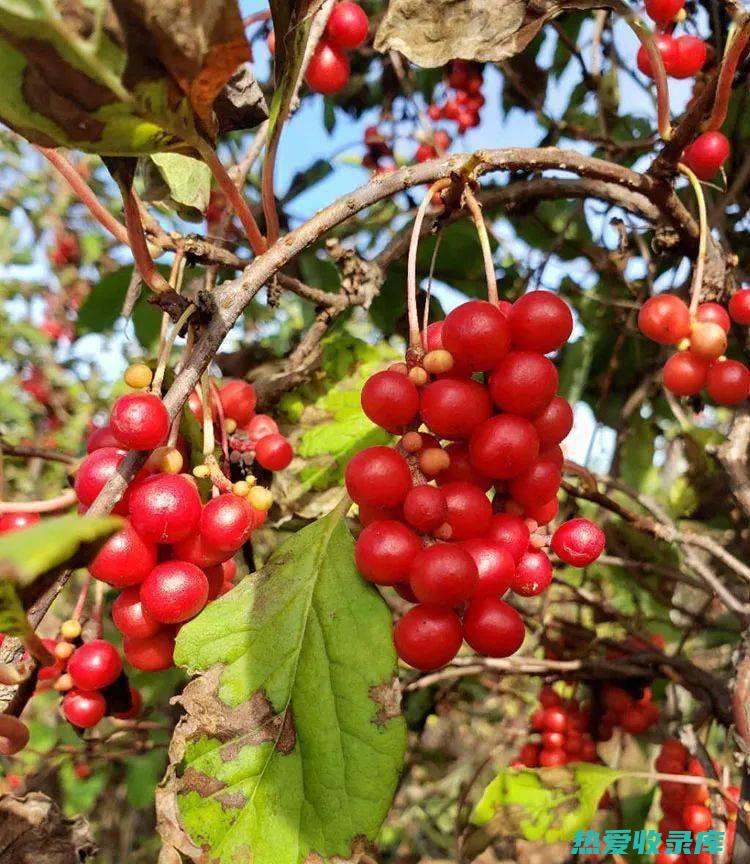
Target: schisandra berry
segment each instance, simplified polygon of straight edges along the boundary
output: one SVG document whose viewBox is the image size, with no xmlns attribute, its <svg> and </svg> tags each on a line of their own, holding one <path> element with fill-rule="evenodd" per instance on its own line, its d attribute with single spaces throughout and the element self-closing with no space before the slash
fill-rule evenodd
<svg viewBox="0 0 750 864">
<path fill-rule="evenodd" d="M 731 320 L 730 315 L 727 311 L 721 304 L 713 302 L 700 303 L 696 311 L 696 320 L 702 322 L 710 322 L 718 325 L 723 329 L 725 333 L 729 332 L 731 325 Z"/>
<path fill-rule="evenodd" d="M 161 630 L 153 636 L 141 639 L 134 639 L 126 638 L 123 642 L 123 652 L 126 659 L 133 667 L 142 671 L 159 671 L 170 668 L 173 664 L 174 642 L 174 634 L 168 630 Z"/>
<path fill-rule="evenodd" d="M 183 622 L 195 616 L 206 605 L 208 598 L 208 582 L 204 572 L 194 565 L 184 561 L 170 560 L 157 565 L 146 578 L 140 587 L 140 595 L 144 608 L 158 621 L 166 624 Z"/>
<path fill-rule="evenodd" d="M 447 315 L 442 330 L 442 346 L 452 354 L 460 367 L 471 372 L 487 371 L 495 367 L 510 349 L 510 329 L 504 316 L 497 307 L 486 301 L 474 300 L 462 304 Z"/>
<path fill-rule="evenodd" d="M 109 641 L 99 639 L 85 643 L 74 652 L 68 662 L 68 672 L 71 676 L 75 687 L 83 691 L 99 690 L 113 683 L 119 676 L 122 670 L 122 664 L 117 650 Z"/>
<path fill-rule="evenodd" d="M 396 432 L 413 421 L 419 407 L 419 394 L 417 388 L 407 375 L 385 370 L 375 374 L 368 379 L 361 392 L 361 403 L 363 411 L 372 422 L 387 430 Z"/>
<path fill-rule="evenodd" d="M 161 624 L 146 610 L 141 602 L 139 589 L 134 587 L 124 590 L 115 600 L 112 606 L 112 618 L 115 625 L 125 638 L 142 639 L 154 636 L 161 628 Z"/>
<path fill-rule="evenodd" d="M 385 446 L 374 446 L 361 451 L 350 460 L 345 470 L 345 483 L 350 496 L 358 504 L 367 504 L 377 507 L 393 507 L 401 504 L 412 485 L 411 475 L 405 459 L 393 449 Z"/>
<path fill-rule="evenodd" d="M 605 545 L 605 535 L 601 528 L 586 518 L 574 518 L 562 524 L 553 535 L 551 543 L 551 548 L 562 561 L 574 567 L 585 567 L 594 562 L 603 552 Z"/>
<path fill-rule="evenodd" d="M 668 358 L 663 369 L 663 379 L 664 385 L 669 391 L 678 396 L 691 396 L 697 394 L 705 387 L 708 368 L 708 362 L 689 351 L 679 351 Z"/>
<path fill-rule="evenodd" d="M 165 441 L 169 433 L 170 421 L 169 415 L 163 401 L 156 394 L 144 393 L 132 393 L 122 396 L 114 403 L 110 417 L 110 430 L 123 448 L 137 450 L 154 449 Z"/>
<path fill-rule="evenodd" d="M 89 570 L 94 577 L 117 588 L 122 588 L 138 584 L 144 579 L 157 563 L 157 552 L 155 543 L 143 539 L 136 531 L 130 523 L 126 522 L 123 528 L 108 538 L 100 548 L 96 556 L 89 566 Z"/>
<path fill-rule="evenodd" d="M 81 464 L 76 474 L 74 487 L 79 502 L 85 507 L 90 506 L 110 479 L 116 473 L 120 463 L 126 454 L 124 450 L 108 447 L 104 447 L 96 450 L 88 455 Z M 114 507 L 112 512 L 119 515 L 127 515 L 131 490 L 129 488 Z"/>
<path fill-rule="evenodd" d="M 525 628 L 522 618 L 512 606 L 496 597 L 485 596 L 473 599 L 469 604 L 463 619 L 463 631 L 466 642 L 478 653 L 491 657 L 506 657 L 516 653 L 523 643 L 525 636 Z"/>
<path fill-rule="evenodd" d="M 722 405 L 736 405 L 748 398 L 750 391 L 750 371 L 742 362 L 728 359 L 714 362 L 708 368 L 706 379 L 706 390 L 715 403 Z"/>
<path fill-rule="evenodd" d="M 32 512 L 18 512 L 14 513 L 6 513 L 0 515 L 0 534 L 10 533 L 31 527 L 39 522 L 41 517 L 38 513 Z"/>
<path fill-rule="evenodd" d="M 711 812 L 707 807 L 697 804 L 690 804 L 683 810 L 683 821 L 687 829 L 694 833 L 707 831 L 711 828 L 713 821 Z"/>
<path fill-rule="evenodd" d="M 448 446 L 445 451 L 449 459 L 448 467 L 439 473 L 437 480 L 439 486 L 449 483 L 462 481 L 471 483 L 486 492 L 492 485 L 492 481 L 478 472 L 472 465 L 467 442 L 459 441 Z"/>
<path fill-rule="evenodd" d="M 256 443 L 255 455 L 258 462 L 261 466 L 271 471 L 280 471 L 286 468 L 291 463 L 293 456 L 293 449 L 291 443 L 283 436 L 277 433 L 264 436 Z"/>
<path fill-rule="evenodd" d="M 398 655 L 403 661 L 417 669 L 424 671 L 440 668 L 450 662 L 457 654 L 463 640 L 461 622 L 455 612 L 442 606 L 417 605 L 405 613 L 394 627 L 394 641 Z"/>
<path fill-rule="evenodd" d="M 516 564 L 528 548 L 530 536 L 529 528 L 522 518 L 516 515 L 501 513 L 493 516 L 486 534 L 487 538 L 499 544 L 509 552 Z"/>
<path fill-rule="evenodd" d="M 545 502 L 531 506 L 526 506 L 524 510 L 524 515 L 528 518 L 532 519 L 540 525 L 546 525 L 550 522 L 557 516 L 559 509 L 559 503 L 556 497 Z"/>
<path fill-rule="evenodd" d="M 231 493 L 226 493 L 212 499 L 204 506 L 200 519 L 200 535 L 207 547 L 223 552 L 233 553 L 246 543 L 250 536 L 254 527 L 252 509 L 247 500 Z"/>
<path fill-rule="evenodd" d="M 532 422 L 537 433 L 541 447 L 559 443 L 565 439 L 572 429 L 574 420 L 574 416 L 572 408 L 568 401 L 562 397 L 555 395 L 543 410 L 532 418 Z"/>
<path fill-rule="evenodd" d="M 469 438 L 476 427 L 491 416 L 492 406 L 490 397 L 485 387 L 478 382 L 470 379 L 452 378 L 445 378 L 431 383 L 422 389 L 420 409 L 422 419 L 432 432 L 440 438 L 452 440 Z"/>
<path fill-rule="evenodd" d="M 687 34 L 675 38 L 676 54 L 667 71 L 672 77 L 680 79 L 692 77 L 703 68 L 707 58 L 707 45 L 703 40 L 695 36 Z"/>
<path fill-rule="evenodd" d="M 233 419 L 240 427 L 250 422 L 255 412 L 257 398 L 253 386 L 248 382 L 238 379 L 231 379 L 219 388 L 219 398 L 225 417 Z"/>
<path fill-rule="evenodd" d="M 343 49 L 357 49 L 366 39 L 368 34 L 369 22 L 367 15 L 361 7 L 350 0 L 343 0 L 334 6 L 326 24 L 325 35 L 331 42 Z"/>
<path fill-rule="evenodd" d="M 223 551 L 209 545 L 199 533 L 195 533 L 187 538 L 173 545 L 172 550 L 173 556 L 178 559 L 195 565 L 203 569 L 221 564 L 233 555 L 235 551 Z"/>
<path fill-rule="evenodd" d="M 250 442 L 256 444 L 265 437 L 279 433 L 278 425 L 274 419 L 268 415 L 264 414 L 256 414 L 243 428 Z"/>
<path fill-rule="evenodd" d="M 666 73 L 670 76 L 678 58 L 678 49 L 675 38 L 671 34 L 665 33 L 655 33 L 654 38 L 658 50 L 662 58 Z M 654 72 L 652 66 L 651 60 L 645 46 L 641 45 L 637 53 L 636 63 L 640 72 L 650 78 L 654 78 Z"/>
<path fill-rule="evenodd" d="M 521 596 L 528 597 L 537 596 L 545 591 L 551 583 L 553 574 L 552 566 L 546 553 L 540 550 L 528 550 L 522 555 L 515 568 L 515 572 L 509 586 L 513 592 Z"/>
<path fill-rule="evenodd" d="M 698 178 L 705 181 L 710 180 L 721 168 L 729 156 L 730 152 L 729 140 L 719 131 L 709 131 L 698 136 L 684 151 L 682 157 L 682 162 L 695 173 Z"/>
<path fill-rule="evenodd" d="M 532 417 L 544 410 L 549 404 L 557 391 L 558 381 L 558 373 L 553 363 L 544 355 L 534 351 L 517 351 L 513 350 L 495 368 L 489 379 L 489 390 L 495 404 L 504 411 L 521 416 Z"/>
<path fill-rule="evenodd" d="M 666 345 L 675 345 L 683 339 L 689 337 L 691 330 L 691 323 L 689 309 L 682 299 L 671 294 L 661 294 L 649 298 L 639 310 L 638 325 L 642 333 L 655 342 Z"/>
<path fill-rule="evenodd" d="M 526 471 L 509 482 L 508 489 L 514 500 L 525 507 L 533 507 L 539 503 L 548 501 L 555 497 L 560 486 L 561 480 L 561 473 L 559 467 L 552 462 L 538 460 Z"/>
<path fill-rule="evenodd" d="M 62 711 L 66 719 L 73 725 L 79 728 L 85 729 L 93 727 L 103 719 L 106 711 L 106 702 L 104 696 L 96 691 L 85 692 L 73 689 L 67 692 L 62 700 Z"/>
<path fill-rule="evenodd" d="M 509 414 L 492 416 L 479 425 L 472 434 L 469 443 L 470 460 L 477 471 L 496 480 L 504 480 L 517 476 L 527 470 L 537 458 L 539 447 L 539 441 L 536 431 L 530 421 L 524 418 Z"/>
<path fill-rule="evenodd" d="M 663 25 L 669 24 L 683 8 L 685 4 L 685 0 L 646 0 L 645 5 L 646 13 L 655 23 Z"/>
<path fill-rule="evenodd" d="M 306 70 L 305 79 L 311 90 L 326 95 L 330 95 L 342 89 L 348 82 L 350 74 L 349 62 L 345 53 L 337 46 L 325 39 L 321 39 L 318 44 Z"/>
<path fill-rule="evenodd" d="M 108 424 L 94 429 L 89 436 L 87 440 L 87 453 L 91 453 L 98 449 L 107 448 L 120 448 L 120 444 L 112 432 L 111 428 Z"/>
<path fill-rule="evenodd" d="M 130 517 L 133 527 L 142 537 L 153 542 L 165 544 L 175 543 L 185 539 L 195 532 L 201 517 L 202 506 L 197 489 L 192 479 L 181 475 L 169 475 L 163 474 L 146 478 L 133 489 L 129 504 Z"/>
<path fill-rule="evenodd" d="M 509 313 L 509 321 L 514 348 L 546 354 L 556 350 L 568 341 L 573 327 L 573 318 L 569 307 L 560 297 L 549 291 L 538 290 L 527 293 L 514 302 Z"/>
<path fill-rule="evenodd" d="M 737 323 L 743 325 L 750 325 L 750 289 L 746 288 L 738 291 L 730 298 L 729 305 L 729 313 L 732 319 Z"/>
<path fill-rule="evenodd" d="M 113 715 L 116 719 L 125 720 L 132 719 L 138 716 L 142 710 L 143 700 L 139 690 L 130 685 L 129 689 L 130 693 L 131 706 L 129 710 L 120 712 Z"/>
<path fill-rule="evenodd" d="M 712 322 L 695 322 L 693 326 L 690 341 L 690 349 L 693 354 L 705 360 L 713 360 L 723 355 L 726 350 L 728 342 L 726 332 L 719 324 Z"/>
<path fill-rule="evenodd" d="M 422 549 L 414 558 L 409 572 L 409 584 L 420 602 L 431 605 L 454 607 L 459 605 L 471 597 L 478 583 L 478 573 L 473 558 L 463 549 L 456 545 L 439 543 Z"/>
<path fill-rule="evenodd" d="M 403 507 L 404 518 L 413 528 L 423 533 L 431 533 L 446 521 L 448 513 L 446 498 L 442 490 L 424 483 L 411 489 L 404 500 Z"/>
<path fill-rule="evenodd" d="M 406 581 L 413 561 L 422 548 L 422 543 L 418 536 L 401 522 L 393 520 L 371 522 L 361 533 L 355 545 L 355 561 L 360 574 L 367 580 L 376 584 L 392 586 Z"/>
<path fill-rule="evenodd" d="M 479 537 L 464 541 L 460 545 L 474 560 L 478 573 L 478 581 L 472 597 L 491 596 L 501 597 L 509 587 L 515 574 L 515 563 L 513 557 L 507 548 L 496 542 L 485 537 Z"/>
</svg>

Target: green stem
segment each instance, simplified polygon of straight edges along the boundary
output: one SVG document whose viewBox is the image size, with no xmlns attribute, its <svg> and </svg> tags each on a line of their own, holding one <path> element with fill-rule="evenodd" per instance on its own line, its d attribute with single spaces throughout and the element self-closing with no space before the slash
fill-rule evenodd
<svg viewBox="0 0 750 864">
<path fill-rule="evenodd" d="M 703 190 L 699 180 L 692 170 L 682 163 L 678 163 L 678 169 L 689 181 L 696 197 L 699 214 L 699 244 L 698 253 L 695 263 L 691 288 L 690 311 L 691 316 L 695 316 L 700 301 L 707 247 L 708 228 L 707 211 Z"/>
</svg>

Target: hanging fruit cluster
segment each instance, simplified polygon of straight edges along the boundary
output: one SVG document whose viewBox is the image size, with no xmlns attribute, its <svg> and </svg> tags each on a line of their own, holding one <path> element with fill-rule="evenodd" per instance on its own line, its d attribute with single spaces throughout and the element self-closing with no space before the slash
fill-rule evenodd
<svg viewBox="0 0 750 864">
<path fill-rule="evenodd" d="M 736 405 L 746 400 L 750 394 L 750 369 L 741 361 L 725 358 L 732 317 L 739 323 L 750 323 L 750 289 L 744 289 L 735 294 L 729 304 L 729 312 L 718 303 L 710 302 L 698 305 L 694 313 L 682 299 L 672 294 L 664 293 L 649 298 L 639 311 L 638 325 L 642 333 L 659 344 L 676 346 L 679 350 L 668 359 L 663 370 L 664 386 L 677 396 L 692 396 L 704 391 L 718 405 Z"/>
<path fill-rule="evenodd" d="M 511 303 L 467 302 L 427 329 L 423 349 L 407 351 L 407 362 L 377 373 L 366 382 L 361 397 L 363 411 L 376 425 L 401 438 L 395 447 L 373 446 L 352 457 L 345 471 L 346 486 L 365 526 L 356 543 L 356 564 L 363 577 L 374 584 L 394 586 L 408 600 L 417 604 L 397 622 L 393 638 L 401 658 L 418 669 L 434 669 L 451 661 L 465 640 L 478 653 L 501 658 L 517 652 L 526 632 L 520 614 L 502 598 L 507 590 L 527 598 L 544 592 L 552 580 L 552 565 L 545 545 L 570 566 L 586 567 L 602 553 L 605 538 L 600 528 L 584 518 L 562 524 L 550 538 L 545 528 L 557 515 L 563 456 L 560 444 L 573 426 L 572 407 L 557 394 L 558 376 L 554 364 L 544 355 L 560 348 L 571 334 L 573 323 L 569 307 L 555 294 L 536 290 Z"/>
<path fill-rule="evenodd" d="M 602 694 L 602 701 L 606 710 L 599 722 L 597 732 L 597 738 L 602 741 L 609 740 L 614 733 L 615 729 L 620 728 L 632 735 L 637 736 L 645 733 L 657 723 L 659 718 L 659 706 L 652 701 L 652 693 L 649 687 L 644 688 L 636 695 L 628 690 L 608 683 L 604 688 Z"/>
<path fill-rule="evenodd" d="M 432 121 L 447 120 L 456 123 L 460 134 L 480 124 L 480 112 L 485 103 L 485 99 L 481 92 L 483 85 L 483 67 L 479 64 L 463 60 L 452 60 L 446 80 L 446 97 L 441 106 L 435 103 L 428 106 L 428 115 Z"/>
<path fill-rule="evenodd" d="M 323 37 L 319 42 L 308 65 L 305 75 L 306 82 L 312 90 L 325 95 L 330 95 L 342 89 L 348 83 L 350 75 L 350 66 L 348 57 L 346 52 L 360 47 L 368 37 L 369 21 L 366 13 L 360 6 L 350 0 L 342 0 L 334 6 L 328 20 Z"/>
</svg>

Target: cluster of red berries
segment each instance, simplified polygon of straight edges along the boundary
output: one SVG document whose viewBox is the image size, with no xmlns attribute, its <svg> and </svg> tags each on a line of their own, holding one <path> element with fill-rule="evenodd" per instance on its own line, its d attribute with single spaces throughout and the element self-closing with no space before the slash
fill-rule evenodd
<svg viewBox="0 0 750 864">
<path fill-rule="evenodd" d="M 340 90 L 348 83 L 350 75 L 349 59 L 346 52 L 360 47 L 367 38 L 369 29 L 369 20 L 364 10 L 351 0 L 341 0 L 333 9 L 328 19 L 323 37 L 319 42 L 308 65 L 305 76 L 308 86 L 314 91 L 327 95 L 332 94 Z"/>
<path fill-rule="evenodd" d="M 529 741 L 521 747 L 518 758 L 511 766 L 515 767 L 542 768 L 562 766 L 569 763 L 580 762 L 594 763 L 599 761 L 596 744 L 589 732 L 591 721 L 590 705 L 582 705 L 575 699 L 565 700 L 551 687 L 542 687 L 539 697 L 540 706 L 531 716 L 531 729 L 540 737 L 540 741 Z"/>
<path fill-rule="evenodd" d="M 485 103 L 485 99 L 481 92 L 483 84 L 483 67 L 479 64 L 463 60 L 452 60 L 445 83 L 449 92 L 442 106 L 434 103 L 428 106 L 428 115 L 432 121 L 448 120 L 456 123 L 460 134 L 479 125 L 481 109 Z"/>
<path fill-rule="evenodd" d="M 368 379 L 361 394 L 362 411 L 377 425 L 400 438 L 397 447 L 372 446 L 350 459 L 344 479 L 364 526 L 355 546 L 357 568 L 366 580 L 395 587 L 404 598 L 417 604 L 395 626 L 394 639 L 400 658 L 423 670 L 441 667 L 456 655 L 464 639 L 478 653 L 498 657 L 510 656 L 521 646 L 526 632 L 520 614 L 501 598 L 508 589 L 525 598 L 541 594 L 552 581 L 552 565 L 544 547 L 549 544 L 558 557 L 572 566 L 585 567 L 599 557 L 605 544 L 602 529 L 585 519 L 570 519 L 549 536 L 542 529 L 557 515 L 563 456 L 560 444 L 573 426 L 572 407 L 557 394 L 558 371 L 545 354 L 557 350 L 569 337 L 574 323 L 568 306 L 552 292 L 536 291 L 512 303 L 467 302 L 427 329 L 424 348 L 408 350 L 406 363 L 396 364 Z"/>
<path fill-rule="evenodd" d="M 709 790 L 705 784 L 690 784 L 668 780 L 659 781 L 663 817 L 659 823 L 659 831 L 664 836 L 673 831 L 688 831 L 694 834 L 712 829 L 713 820 L 709 804 Z M 706 776 L 703 767 L 698 760 L 692 757 L 682 743 L 675 739 L 667 739 L 663 743 L 655 764 L 656 771 L 664 774 L 685 775 L 698 778 Z M 711 864 L 713 857 L 709 851 L 669 853 L 663 846 L 655 859 L 655 864 Z M 724 846 L 730 858 L 734 842 L 736 829 L 737 805 L 727 801 L 727 822 Z M 731 786 L 727 790 L 735 800 L 739 801 L 739 787 Z"/>
<path fill-rule="evenodd" d="M 375 174 L 385 173 L 396 169 L 393 160 L 393 149 L 378 127 L 374 125 L 366 127 L 364 134 L 364 142 L 366 150 L 361 163 L 363 167 L 373 170 Z M 390 160 L 384 164 L 382 160 Z"/>
<path fill-rule="evenodd" d="M 630 735 L 637 736 L 645 733 L 659 721 L 659 707 L 652 699 L 651 689 L 647 686 L 638 697 L 622 688 L 608 684 L 602 690 L 602 699 L 605 711 L 598 724 L 597 735 L 598 740 L 605 741 L 611 738 L 616 728 L 621 728 Z"/>
<path fill-rule="evenodd" d="M 650 297 L 639 310 L 638 325 L 642 333 L 659 344 L 676 346 L 680 349 L 667 360 L 663 370 L 664 386 L 677 396 L 693 396 L 705 389 L 709 397 L 718 405 L 736 405 L 747 399 L 750 392 L 750 369 L 742 362 L 724 357 L 732 318 L 739 323 L 750 323 L 750 289 L 745 289 L 736 293 L 729 304 L 729 312 L 718 303 L 710 302 L 699 304 L 694 317 L 682 298 L 666 293 Z"/>
<path fill-rule="evenodd" d="M 48 253 L 50 263 L 56 268 L 61 268 L 70 265 L 76 265 L 80 263 L 80 246 L 77 236 L 73 233 L 64 229 L 58 229 L 55 233 L 54 242 Z"/>
</svg>

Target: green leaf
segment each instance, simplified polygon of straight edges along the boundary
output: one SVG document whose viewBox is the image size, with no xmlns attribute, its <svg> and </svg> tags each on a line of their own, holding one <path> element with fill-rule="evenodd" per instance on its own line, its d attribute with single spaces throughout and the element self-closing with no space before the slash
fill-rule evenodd
<svg viewBox="0 0 750 864">
<path fill-rule="evenodd" d="M 194 857 L 220 864 L 252 860 L 254 864 L 298 864 L 313 855 L 348 858 L 364 839 L 374 840 L 395 791 L 406 743 L 404 723 L 399 711 L 390 613 L 381 597 L 359 577 L 353 562 L 353 542 L 342 515 L 348 501 L 327 516 L 295 534 L 279 548 L 262 571 L 250 577 L 180 630 L 174 660 L 201 675 L 186 687 L 181 698 L 187 714 L 177 727 L 170 749 L 173 762 L 158 801 L 159 825 L 163 838 Z"/>
<path fill-rule="evenodd" d="M 145 186 L 142 199 L 150 202 L 159 203 L 175 210 L 181 218 L 191 221 L 201 221 L 208 205 L 211 188 L 211 173 L 209 167 L 203 162 L 190 157 L 172 153 L 150 155 L 142 164 Z"/>
<path fill-rule="evenodd" d="M 88 333 L 104 333 L 112 330 L 120 316 L 130 279 L 133 270 L 132 266 L 126 266 L 105 275 L 92 286 L 91 290 L 78 311 L 76 326 L 79 336 Z"/>
<path fill-rule="evenodd" d="M 626 773 L 604 766 L 585 763 L 576 763 L 565 767 L 535 770 L 525 769 L 504 769 L 490 782 L 473 811 L 471 820 L 475 825 L 484 826 L 491 822 L 505 835 L 521 834 L 528 840 L 542 840 L 548 843 L 572 839 L 576 831 L 586 829 L 592 824 L 600 800 L 609 785 Z"/>
<path fill-rule="evenodd" d="M 20 638 L 26 637 L 32 629 L 29 623 L 14 584 L 15 580 L 9 579 L 13 572 L 5 573 L 0 568 L 0 633 Z"/>
<path fill-rule="evenodd" d="M 287 191 L 280 203 L 287 204 L 299 195 L 306 191 L 317 183 L 327 178 L 334 170 L 330 160 L 317 159 L 307 168 L 298 172 L 293 176 Z"/>
<path fill-rule="evenodd" d="M 154 750 L 149 752 L 134 754 L 127 760 L 125 782 L 128 803 L 135 808 L 153 807 L 155 790 L 164 772 L 165 766 L 165 755 L 163 751 Z"/>
<path fill-rule="evenodd" d="M 59 777 L 62 793 L 63 807 L 65 814 L 71 816 L 75 814 L 88 813 L 94 808 L 100 796 L 110 781 L 109 768 L 105 763 L 86 778 L 82 778 L 77 775 L 72 761 L 67 760 L 60 766 Z"/>
</svg>

